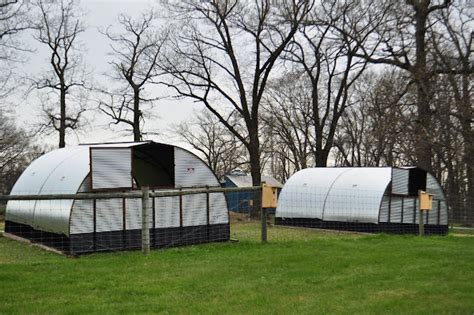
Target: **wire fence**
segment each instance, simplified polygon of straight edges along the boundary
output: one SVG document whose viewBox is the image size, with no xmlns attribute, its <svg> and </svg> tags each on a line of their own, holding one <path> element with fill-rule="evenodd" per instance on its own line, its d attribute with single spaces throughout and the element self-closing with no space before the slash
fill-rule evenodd
<svg viewBox="0 0 474 315">
<path fill-rule="evenodd" d="M 456 228 L 474 228 L 474 197 L 470 197 L 459 195 L 454 196 L 448 196 L 447 201 L 449 209 L 448 213 L 449 217 L 449 223 L 451 227 Z"/>
<path fill-rule="evenodd" d="M 242 188 L 233 188 L 205 187 L 162 190 L 150 190 L 146 188 L 141 191 L 64 194 L 42 192 L 42 195 L 31 195 L 26 192 L 22 195 L 8 196 L 0 196 L 0 199 L 9 200 L 5 220 L 5 234 L 10 237 L 25 239 L 57 250 L 69 254 L 80 254 L 93 252 L 141 249 L 146 253 L 151 248 L 165 248 L 184 245 L 226 241 L 230 240 L 230 224 L 229 205 L 235 202 L 239 192 L 244 191 L 249 195 L 260 196 L 260 187 Z M 259 197 L 252 197 L 252 206 L 248 208 L 250 214 L 255 215 L 260 207 Z"/>
<path fill-rule="evenodd" d="M 0 200 L 9 200 L 4 229 L 7 236 L 30 241 L 71 255 L 105 251 L 162 249 L 177 246 L 248 239 L 266 241 L 267 227 L 270 231 L 269 241 L 276 241 L 295 235 L 284 232 L 288 227 L 357 232 L 413 233 L 418 234 L 422 222 L 425 234 L 446 235 L 450 226 L 460 230 L 474 227 L 474 215 L 473 202 L 467 198 L 452 198 L 448 200 L 434 196 L 430 211 L 421 212 L 418 196 L 389 195 L 374 191 L 359 191 L 355 194 L 353 189 L 341 189 L 329 195 L 323 191 L 299 189 L 284 195 L 279 201 L 278 208 L 262 208 L 262 187 L 235 188 L 204 187 L 161 190 L 141 190 L 125 192 L 114 192 L 59 194 L 56 190 L 50 195 L 30 195 L 0 196 Z"/>
</svg>

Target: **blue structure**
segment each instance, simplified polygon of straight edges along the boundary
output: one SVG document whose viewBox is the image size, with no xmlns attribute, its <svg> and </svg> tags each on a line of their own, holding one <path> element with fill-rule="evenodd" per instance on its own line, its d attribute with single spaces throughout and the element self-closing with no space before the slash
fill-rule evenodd
<svg viewBox="0 0 474 315">
<path fill-rule="evenodd" d="M 250 213 L 256 201 L 260 196 L 260 194 L 258 194 L 254 191 L 243 191 L 241 192 L 234 192 L 226 193 L 227 203 L 229 211 L 237 212 L 242 213 Z M 225 181 L 223 186 L 226 188 L 235 188 L 252 187 L 252 177 L 245 174 L 241 172 L 234 172 L 229 175 L 225 175 Z M 270 176 L 262 176 L 262 181 L 267 183 L 267 184 L 278 188 L 278 194 L 283 186 L 279 181 L 274 178 Z M 275 209 L 269 209 L 269 213 L 274 213 Z"/>
</svg>

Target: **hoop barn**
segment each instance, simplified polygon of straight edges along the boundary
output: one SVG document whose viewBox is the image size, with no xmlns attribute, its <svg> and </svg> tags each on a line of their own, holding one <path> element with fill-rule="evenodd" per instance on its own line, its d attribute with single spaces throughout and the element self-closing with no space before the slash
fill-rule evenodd
<svg viewBox="0 0 474 315">
<path fill-rule="evenodd" d="M 207 165 L 191 152 L 175 146 L 152 142 L 132 142 L 73 146 L 49 152 L 36 160 L 24 171 L 11 191 L 12 195 L 72 194 L 84 192 L 118 191 L 125 192 L 148 186 L 152 190 L 186 189 L 206 186 L 219 188 L 219 182 Z M 6 215 L 5 232 L 73 254 L 113 250 L 136 249 L 141 247 L 141 199 L 114 198 L 91 200 L 56 200 L 8 201 Z M 211 193 L 208 202 L 206 194 L 152 198 L 150 213 L 150 231 L 151 247 L 155 248 L 226 240 L 230 239 L 228 211 L 224 193 Z"/>
<path fill-rule="evenodd" d="M 415 167 L 396 168 L 388 167 L 373 168 L 369 167 L 329 167 L 327 168 L 312 168 L 304 169 L 294 174 L 285 184 L 281 192 L 275 218 L 276 224 L 328 229 L 332 229 L 367 232 L 408 233 L 417 233 L 419 221 L 418 200 L 418 190 L 423 190 L 434 195 L 433 210 L 424 212 L 425 234 L 448 234 L 448 209 L 444 192 L 435 177 L 422 169 Z"/>
</svg>

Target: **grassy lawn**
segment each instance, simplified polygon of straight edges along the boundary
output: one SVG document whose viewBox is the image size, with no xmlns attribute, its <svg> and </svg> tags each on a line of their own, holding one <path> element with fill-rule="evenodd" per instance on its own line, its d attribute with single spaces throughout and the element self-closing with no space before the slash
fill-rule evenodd
<svg viewBox="0 0 474 315">
<path fill-rule="evenodd" d="M 0 314 L 109 313 L 197 313 L 226 314 L 245 313 L 249 314 L 378 313 L 417 313 L 430 314 L 449 313 L 472 314 L 474 310 L 474 237 L 432 237 L 420 238 L 411 236 L 372 235 L 326 232 L 277 227 L 269 228 L 269 243 L 263 245 L 258 242 L 258 225 L 250 223 L 233 224 L 233 237 L 241 239 L 239 243 L 212 244 L 157 251 L 146 257 L 139 252 L 128 252 L 87 255 L 78 259 L 59 256 L 28 245 L 0 238 Z"/>
</svg>

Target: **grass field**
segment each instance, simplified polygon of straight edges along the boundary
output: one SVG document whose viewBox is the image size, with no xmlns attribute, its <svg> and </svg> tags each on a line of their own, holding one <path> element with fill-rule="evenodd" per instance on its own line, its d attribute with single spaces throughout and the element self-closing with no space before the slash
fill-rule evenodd
<svg viewBox="0 0 474 315">
<path fill-rule="evenodd" d="M 160 313 L 182 314 L 197 313 L 226 314 L 245 313 L 249 314 L 370 313 L 415 313 L 430 314 L 449 313 L 470 314 L 474 313 L 474 236 L 425 237 L 336 233 L 277 227 L 269 228 L 269 243 L 263 245 L 258 242 L 258 225 L 250 223 L 233 224 L 233 237 L 239 238 L 241 242 L 204 245 L 154 251 L 147 257 L 138 252 L 127 252 L 87 255 L 78 259 L 59 256 L 28 245 L 0 237 L 0 314 L 109 313 Z"/>
</svg>

